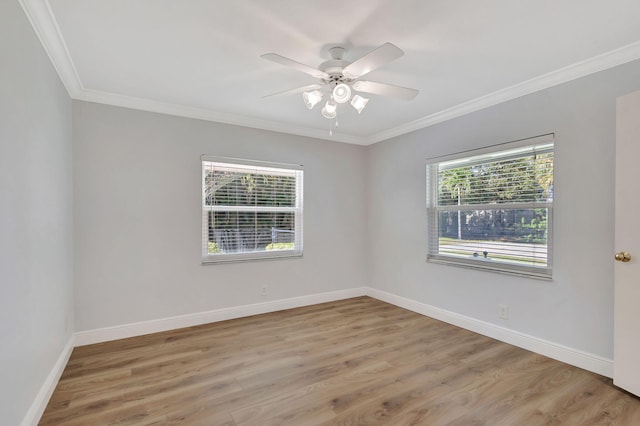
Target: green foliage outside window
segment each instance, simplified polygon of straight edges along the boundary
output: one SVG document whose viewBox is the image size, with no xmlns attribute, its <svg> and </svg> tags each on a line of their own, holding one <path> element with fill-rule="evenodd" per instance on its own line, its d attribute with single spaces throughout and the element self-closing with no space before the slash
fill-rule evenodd
<svg viewBox="0 0 640 426">
<path fill-rule="evenodd" d="M 440 236 L 461 239 L 487 239 L 514 242 L 531 243 L 542 243 L 546 241 L 547 209 L 526 208 L 526 203 L 544 202 L 553 198 L 553 153 L 544 153 L 528 158 L 516 158 L 446 169 L 439 172 L 438 185 L 438 206 L 457 206 L 449 211 L 440 211 Z M 519 208 L 500 208 L 501 204 L 521 204 Z"/>
<path fill-rule="evenodd" d="M 207 212 L 208 254 L 221 254 L 252 251 L 279 250 L 293 250 L 293 242 L 296 226 L 296 215 L 293 210 L 296 206 L 296 176 L 292 174 L 257 170 L 243 170 L 242 166 L 230 165 L 222 165 L 222 167 L 208 169 L 204 176 L 204 207 L 214 207 Z"/>
</svg>

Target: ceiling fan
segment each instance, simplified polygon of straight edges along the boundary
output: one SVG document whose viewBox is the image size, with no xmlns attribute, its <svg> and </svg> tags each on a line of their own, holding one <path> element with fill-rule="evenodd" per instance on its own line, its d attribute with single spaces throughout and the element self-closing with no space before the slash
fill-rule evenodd
<svg viewBox="0 0 640 426">
<path fill-rule="evenodd" d="M 417 96 L 419 90 L 359 79 L 370 72 L 404 55 L 404 52 L 392 43 L 385 43 L 352 63 L 343 59 L 345 48 L 340 46 L 332 47 L 329 51 L 331 59 L 322 63 L 317 69 L 274 53 L 262 54 L 262 58 L 287 66 L 307 74 L 319 80 L 318 83 L 308 85 L 268 95 L 263 97 L 289 95 L 302 93 L 307 108 L 311 109 L 320 102 L 325 94 L 329 96 L 321 112 L 324 117 L 331 120 L 337 117 L 337 105 L 349 102 L 359 114 L 368 103 L 368 99 L 354 92 L 366 93 L 410 100 Z"/>
</svg>

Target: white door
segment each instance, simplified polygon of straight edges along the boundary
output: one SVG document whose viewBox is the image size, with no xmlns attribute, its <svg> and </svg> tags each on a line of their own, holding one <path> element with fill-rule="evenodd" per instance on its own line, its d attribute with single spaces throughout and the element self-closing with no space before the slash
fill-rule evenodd
<svg viewBox="0 0 640 426">
<path fill-rule="evenodd" d="M 621 97 L 617 99 L 616 146 L 615 219 L 615 296 L 614 319 L 614 384 L 635 394 L 640 396 L 640 90 Z"/>
</svg>

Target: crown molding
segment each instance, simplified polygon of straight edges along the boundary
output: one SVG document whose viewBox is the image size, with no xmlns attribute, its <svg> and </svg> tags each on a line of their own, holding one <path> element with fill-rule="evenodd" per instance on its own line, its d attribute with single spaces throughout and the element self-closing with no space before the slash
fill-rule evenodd
<svg viewBox="0 0 640 426">
<path fill-rule="evenodd" d="M 75 98 L 84 90 L 83 86 L 53 14 L 48 0 L 18 0 L 43 47 L 71 98 Z"/>
<path fill-rule="evenodd" d="M 636 42 L 491 93 L 392 128 L 362 137 L 334 132 L 333 136 L 323 130 L 232 114 L 158 101 L 87 89 L 83 85 L 75 67 L 49 4 L 48 0 L 18 0 L 22 7 L 69 94 L 74 99 L 209 121 L 320 139 L 360 145 L 369 145 L 396 137 L 483 109 L 620 65 L 640 59 L 640 41 Z"/>
<path fill-rule="evenodd" d="M 296 126 L 289 124 L 215 111 L 159 101 L 88 89 L 84 89 L 74 99 L 104 104 L 139 110 L 208 121 L 276 132 L 359 145 L 367 145 L 366 139 L 355 136 L 343 134 L 334 131 L 332 136 L 325 130 L 316 129 Z"/>
<path fill-rule="evenodd" d="M 67 91 L 72 99 L 81 100 L 183 117 L 216 122 L 289 134 L 346 143 L 361 145 L 367 145 L 367 140 L 361 137 L 339 133 L 335 130 L 331 136 L 327 131 L 254 118 L 169 103 L 148 99 L 139 98 L 89 89 L 84 87 L 63 38 L 59 27 L 49 4 L 48 0 L 18 0 Z"/>
<path fill-rule="evenodd" d="M 640 41 L 639 41 L 568 66 L 559 69 L 494 92 L 437 112 L 405 124 L 371 135 L 367 138 L 367 144 L 372 144 L 415 131 L 511 100 L 552 87 L 617 66 L 640 59 Z"/>
</svg>

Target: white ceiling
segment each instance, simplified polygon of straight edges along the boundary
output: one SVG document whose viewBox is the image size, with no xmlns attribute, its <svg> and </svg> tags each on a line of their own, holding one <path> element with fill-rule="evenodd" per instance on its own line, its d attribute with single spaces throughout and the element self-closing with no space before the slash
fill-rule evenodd
<svg viewBox="0 0 640 426">
<path fill-rule="evenodd" d="M 566 81 L 640 58 L 640 1 L 634 0 L 295 0 L 19 0 L 73 98 L 359 144 L 373 143 Z M 262 99 L 265 95 L 315 82 L 313 77 L 260 58 L 263 53 L 274 52 L 314 67 L 328 59 L 329 46 L 346 45 L 345 59 L 353 61 L 385 42 L 391 42 L 406 52 L 403 57 L 367 75 L 366 79 L 419 89 L 420 93 L 414 100 L 406 101 L 371 95 L 369 104 L 361 116 L 344 104 L 339 111 L 339 129 L 329 136 L 329 122 L 321 116 L 318 105 L 312 112 L 306 109 L 300 95 Z"/>
</svg>

